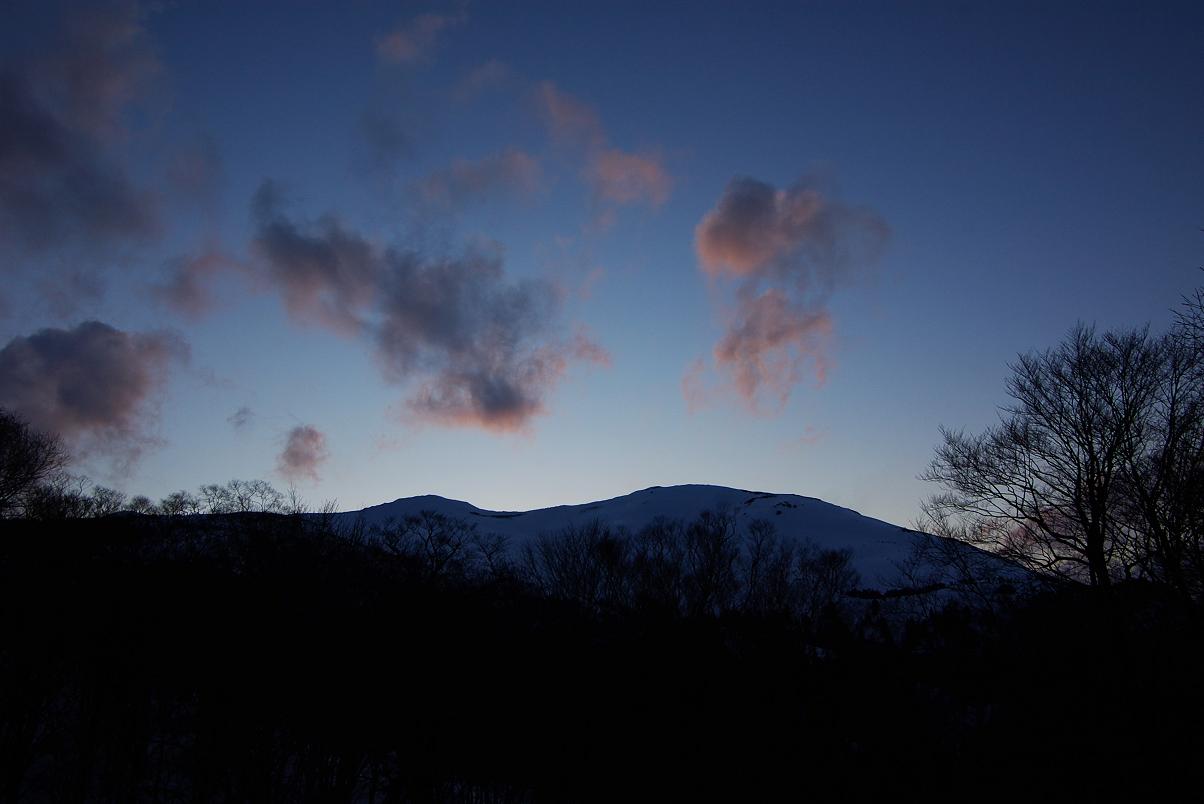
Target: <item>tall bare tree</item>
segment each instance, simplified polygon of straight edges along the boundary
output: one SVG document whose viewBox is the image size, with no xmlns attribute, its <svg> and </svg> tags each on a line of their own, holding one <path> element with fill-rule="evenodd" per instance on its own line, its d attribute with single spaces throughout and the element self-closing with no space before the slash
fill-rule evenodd
<svg viewBox="0 0 1204 804">
<path fill-rule="evenodd" d="M 970 541 L 1038 570 L 1107 587 L 1116 573 L 1132 571 L 1132 555 L 1122 514 L 1125 473 L 1158 395 L 1164 347 L 1144 329 L 1097 335 L 1092 327 L 1080 325 L 1055 349 L 1023 355 L 1012 365 L 1006 389 L 1013 402 L 1001 410 L 999 423 L 978 436 L 942 428 L 943 441 L 923 479 L 943 484 L 945 490 L 926 501 L 925 512 L 934 519 L 956 518 Z"/>
</svg>

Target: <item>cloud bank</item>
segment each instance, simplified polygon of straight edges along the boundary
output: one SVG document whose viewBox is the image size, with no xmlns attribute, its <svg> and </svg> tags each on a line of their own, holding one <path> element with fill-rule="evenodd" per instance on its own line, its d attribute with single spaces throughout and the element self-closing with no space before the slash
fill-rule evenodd
<svg viewBox="0 0 1204 804">
<path fill-rule="evenodd" d="M 861 269 L 876 261 L 889 235 L 889 227 L 873 209 L 848 206 L 806 179 L 782 190 L 752 178 L 733 178 L 713 209 L 705 214 L 695 230 L 695 248 L 702 270 L 713 279 L 735 281 L 736 288 L 727 330 L 711 354 L 716 367 L 750 410 L 761 410 L 768 396 L 771 409 L 781 409 L 810 364 L 817 382 L 823 383 L 829 362 L 825 345 L 834 327 L 826 305 L 831 293 Z M 699 364 L 694 365 L 683 380 L 683 389 L 692 408 L 707 396 Z"/>
</svg>

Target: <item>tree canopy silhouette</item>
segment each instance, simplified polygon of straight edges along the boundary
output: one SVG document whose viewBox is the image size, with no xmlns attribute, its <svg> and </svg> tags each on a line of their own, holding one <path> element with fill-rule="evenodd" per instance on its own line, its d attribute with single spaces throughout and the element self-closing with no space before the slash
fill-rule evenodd
<svg viewBox="0 0 1204 804">
<path fill-rule="evenodd" d="M 1201 548 L 1204 501 L 1204 351 L 1201 340 L 1204 294 L 1187 299 L 1170 333 L 1155 337 L 1146 328 L 1099 333 L 1081 323 L 1055 348 L 1021 355 L 1011 368 L 1006 390 L 1012 402 L 1001 409 L 999 423 L 976 435 L 944 428 L 934 459 L 921 478 L 942 484 L 945 488 L 924 503 L 923 527 L 985 548 L 1046 574 L 1104 587 L 1119 579 L 1144 578 L 1165 582 L 1191 596 L 1199 596 L 1204 576 L 1204 553 Z"/>
<path fill-rule="evenodd" d="M 42 483 L 50 480 L 65 468 L 69 456 L 57 436 L 33 429 L 24 421 L 6 409 L 0 408 L 0 516 L 24 515 L 29 494 Z"/>
</svg>

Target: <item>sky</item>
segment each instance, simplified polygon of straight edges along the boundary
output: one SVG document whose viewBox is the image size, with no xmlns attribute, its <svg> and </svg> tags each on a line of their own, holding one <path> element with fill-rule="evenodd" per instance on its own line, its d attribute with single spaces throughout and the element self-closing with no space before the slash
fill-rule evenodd
<svg viewBox="0 0 1204 804">
<path fill-rule="evenodd" d="M 977 431 L 994 421 L 1015 356 L 1055 345 L 1075 323 L 1166 328 L 1178 300 L 1204 280 L 1204 7 L 1190 3 L 970 3 L 276 2 L 64 3 L 9 0 L 0 50 L 0 405 L 62 437 L 90 481 L 153 497 L 233 478 L 261 478 L 345 510 L 427 493 L 512 511 L 613 497 L 653 485 L 705 483 L 818 497 L 900 525 L 912 523 L 930 487 L 920 480 L 943 426 Z"/>
</svg>

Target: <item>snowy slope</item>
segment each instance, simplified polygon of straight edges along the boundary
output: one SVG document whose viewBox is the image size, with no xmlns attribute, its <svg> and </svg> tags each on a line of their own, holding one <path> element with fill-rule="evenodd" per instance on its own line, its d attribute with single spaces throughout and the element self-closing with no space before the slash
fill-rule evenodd
<svg viewBox="0 0 1204 804">
<path fill-rule="evenodd" d="M 899 584 L 898 564 L 908 557 L 916 541 L 931 538 L 817 499 L 789 494 L 769 494 L 708 485 L 685 485 L 649 488 L 609 500 L 519 512 L 499 512 L 480 509 L 468 503 L 430 495 L 402 499 L 339 516 L 351 518 L 362 517 L 366 525 L 381 525 L 429 510 L 475 523 L 479 531 L 507 536 L 512 550 L 540 534 L 556 532 L 570 525 L 580 526 L 596 520 L 634 532 L 659 518 L 690 521 L 706 510 L 732 512 L 741 530 L 757 518 L 772 522 L 782 536 L 806 539 L 823 549 L 852 549 L 854 567 L 860 574 L 864 588 L 890 589 Z"/>
</svg>

